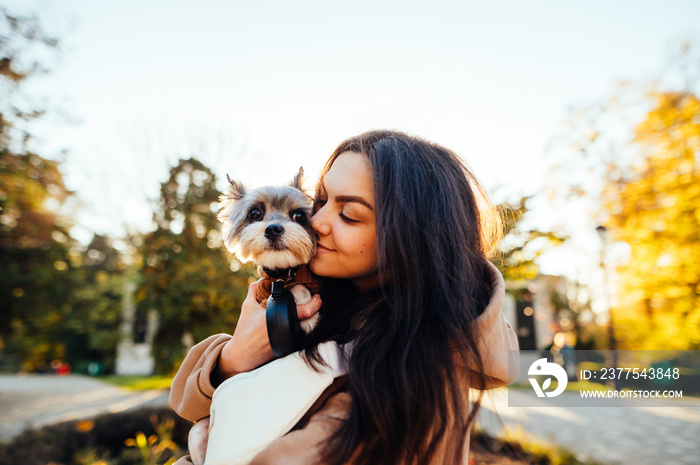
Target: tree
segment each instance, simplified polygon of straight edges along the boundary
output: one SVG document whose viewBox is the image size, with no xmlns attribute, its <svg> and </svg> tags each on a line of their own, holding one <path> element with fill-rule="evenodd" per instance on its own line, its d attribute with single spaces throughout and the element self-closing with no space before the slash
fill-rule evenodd
<svg viewBox="0 0 700 465">
<path fill-rule="evenodd" d="M 122 336 L 119 330 L 122 316 L 122 303 L 126 282 L 135 280 L 134 272 L 124 264 L 121 254 L 113 247 L 111 239 L 105 236 L 96 235 L 80 256 L 80 263 L 74 274 L 76 284 L 72 295 L 73 299 L 63 338 L 66 345 L 66 358 L 79 371 L 87 371 L 88 363 L 97 362 L 102 364 L 105 371 L 110 372 L 115 367 L 116 347 Z"/>
<path fill-rule="evenodd" d="M 629 347 L 655 349 L 700 349 L 700 206 L 700 102 L 697 96 L 689 92 L 652 92 L 647 96 L 654 104 L 646 117 L 635 129 L 634 144 L 641 146 L 640 155 L 626 175 L 608 183 L 608 200 L 605 207 L 611 217 L 607 223 L 615 239 L 630 244 L 629 261 L 618 269 L 619 288 L 615 319 L 616 329 Z"/>
<path fill-rule="evenodd" d="M 161 184 L 160 196 L 154 218 L 156 229 L 144 237 L 140 252 L 143 264 L 140 288 L 137 292 L 137 317 L 144 319 L 147 311 L 156 310 L 159 317 L 159 327 L 153 344 L 157 370 L 168 373 L 184 356 L 185 345 L 182 338 L 189 334 L 196 342 L 218 332 L 231 332 L 235 326 L 253 269 L 251 266 L 243 266 L 230 256 L 223 246 L 216 217 L 220 193 L 216 187 L 216 178 L 210 169 L 194 158 L 189 158 L 171 168 L 168 180 Z"/>
<path fill-rule="evenodd" d="M 65 347 L 61 341 L 61 328 L 69 312 L 74 268 L 69 253 L 71 242 L 65 220 L 58 215 L 50 205 L 69 195 L 64 186 L 57 164 L 32 153 L 14 154 L 0 147 L 0 268 L 4 277 L 0 280 L 0 306 L 2 313 L 0 320 L 0 338 L 5 346 L 5 350 L 25 362 L 25 368 L 31 370 L 40 367 L 52 359 L 65 357 Z"/>
<path fill-rule="evenodd" d="M 108 238 L 96 236 L 87 249 L 81 252 L 79 244 L 71 238 L 69 215 L 65 209 L 75 198 L 64 184 L 59 162 L 41 156 L 30 149 L 31 122 L 45 113 L 24 92 L 24 84 L 34 76 L 49 71 L 47 65 L 58 52 L 58 40 L 45 34 L 37 15 L 14 16 L 6 8 L 0 8 L 0 160 L 0 268 L 3 274 L 0 284 L 0 349 L 21 362 L 26 370 L 44 369 L 55 358 L 79 367 L 89 361 L 100 361 L 109 366 L 113 362 L 119 322 L 124 275 L 124 267 L 116 250 L 112 247 Z"/>
<path fill-rule="evenodd" d="M 33 103 L 21 90 L 27 79 L 49 71 L 47 63 L 54 59 L 58 51 L 59 42 L 57 38 L 46 34 L 37 15 L 15 15 L 4 7 L 0 8 L 0 146 L 19 151 L 20 147 L 25 147 L 31 136 L 26 124 L 43 114 L 44 110 Z"/>
<path fill-rule="evenodd" d="M 73 265 L 69 252 L 73 242 L 69 234 L 69 223 L 59 212 L 60 206 L 72 197 L 63 182 L 58 163 L 47 159 L 27 149 L 30 136 L 26 125 L 42 113 L 22 93 L 22 83 L 45 69 L 36 55 L 45 57 L 56 50 L 57 40 L 44 34 L 35 16 L 12 16 L 4 7 L 0 12 L 0 90 L 3 94 L 0 105 L 0 267 L 4 276 L 0 282 L 0 348 L 23 361 L 25 368 L 33 369 L 43 365 L 53 358 L 64 358 L 65 346 L 62 342 L 62 325 L 70 311 Z M 33 53 L 37 48 L 45 53 Z"/>
<path fill-rule="evenodd" d="M 517 207 L 505 203 L 498 205 L 498 210 L 502 212 L 504 238 L 499 245 L 500 254 L 495 263 L 512 288 L 511 292 L 517 297 L 526 292 L 527 283 L 536 278 L 539 273 L 539 268 L 536 261 L 547 248 L 559 245 L 567 239 L 552 232 L 541 231 L 533 227 L 528 227 L 524 222 L 529 210 L 527 204 L 531 197 L 527 196 L 519 199 Z"/>
<path fill-rule="evenodd" d="M 685 44 L 664 78 L 643 91 L 633 84 L 622 82 L 617 93 L 606 102 L 576 111 L 567 129 L 570 135 L 563 139 L 570 150 L 559 149 L 561 157 L 551 176 L 566 188 L 559 191 L 560 199 L 577 206 L 591 228 L 601 225 L 607 230 L 607 242 L 627 248 L 626 263 L 602 260 L 616 284 L 609 306 L 618 348 L 637 349 L 700 349 L 700 265 L 696 262 L 700 252 L 700 187 L 698 181 L 700 166 L 700 108 L 697 91 L 700 80 L 700 59 L 692 57 L 692 46 Z"/>
</svg>

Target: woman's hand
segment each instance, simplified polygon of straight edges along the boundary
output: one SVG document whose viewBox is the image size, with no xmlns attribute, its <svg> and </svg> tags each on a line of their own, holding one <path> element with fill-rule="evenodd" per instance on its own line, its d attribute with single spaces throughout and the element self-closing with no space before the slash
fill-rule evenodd
<svg viewBox="0 0 700 465">
<path fill-rule="evenodd" d="M 218 367 L 219 374 L 221 379 L 226 379 L 238 373 L 250 371 L 273 359 L 274 355 L 271 348 L 267 331 L 266 316 L 265 308 L 259 305 L 256 299 L 258 281 L 249 286 L 247 297 L 242 305 L 240 317 L 232 338 L 226 345 L 219 356 Z M 321 299 L 317 294 L 308 303 L 297 306 L 297 313 L 300 319 L 306 319 L 317 313 L 321 306 Z"/>
</svg>

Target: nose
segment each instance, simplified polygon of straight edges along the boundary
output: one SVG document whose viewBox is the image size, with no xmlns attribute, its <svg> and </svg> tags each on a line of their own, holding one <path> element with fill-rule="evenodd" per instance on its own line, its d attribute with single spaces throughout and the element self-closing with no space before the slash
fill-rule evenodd
<svg viewBox="0 0 700 465">
<path fill-rule="evenodd" d="M 265 230 L 265 234 L 264 232 L 265 237 L 271 240 L 275 240 L 284 233 L 284 227 L 280 225 L 276 224 L 272 224 L 274 225 L 269 225 Z"/>
<path fill-rule="evenodd" d="M 327 236 L 330 232 L 330 225 L 325 216 L 324 208 L 320 208 L 311 218 L 311 225 L 314 231 L 320 236 Z"/>
</svg>

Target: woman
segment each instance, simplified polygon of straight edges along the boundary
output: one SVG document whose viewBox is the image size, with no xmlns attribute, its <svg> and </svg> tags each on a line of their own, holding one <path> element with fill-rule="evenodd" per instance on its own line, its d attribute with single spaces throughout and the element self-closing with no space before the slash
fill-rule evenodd
<svg viewBox="0 0 700 465">
<path fill-rule="evenodd" d="M 480 185 L 458 156 L 443 147 L 395 131 L 371 131 L 345 141 L 331 154 L 318 183 L 312 225 L 317 236 L 317 252 L 310 265 L 313 272 L 327 281 L 320 321 L 304 342 L 307 359 L 318 360 L 315 345 L 327 340 L 352 343 L 347 375 L 336 380 L 291 432 L 277 440 L 255 457 L 253 464 L 323 464 L 466 463 L 468 452 L 468 431 L 478 408 L 481 394 L 470 411 L 469 387 L 481 390 L 508 383 L 508 350 L 517 350 L 517 337 L 501 312 L 504 293 L 503 279 L 487 258 L 496 245 L 497 220 Z M 171 405 L 183 417 L 195 421 L 207 416 L 214 387 L 230 376 L 256 368 L 273 358 L 266 332 L 264 311 L 254 303 L 255 285 L 251 286 L 234 336 L 214 335 L 191 350 L 172 384 Z M 299 309 L 301 318 L 314 314 L 322 305 L 318 297 Z"/>
</svg>

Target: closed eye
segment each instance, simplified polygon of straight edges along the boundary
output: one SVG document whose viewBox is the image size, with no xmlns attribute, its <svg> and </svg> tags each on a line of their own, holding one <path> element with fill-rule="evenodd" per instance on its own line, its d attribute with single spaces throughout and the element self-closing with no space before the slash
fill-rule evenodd
<svg viewBox="0 0 700 465">
<path fill-rule="evenodd" d="M 341 212 L 339 215 L 343 221 L 350 224 L 355 223 L 359 223 L 359 221 L 357 220 L 352 219 L 348 217 Z"/>
</svg>

